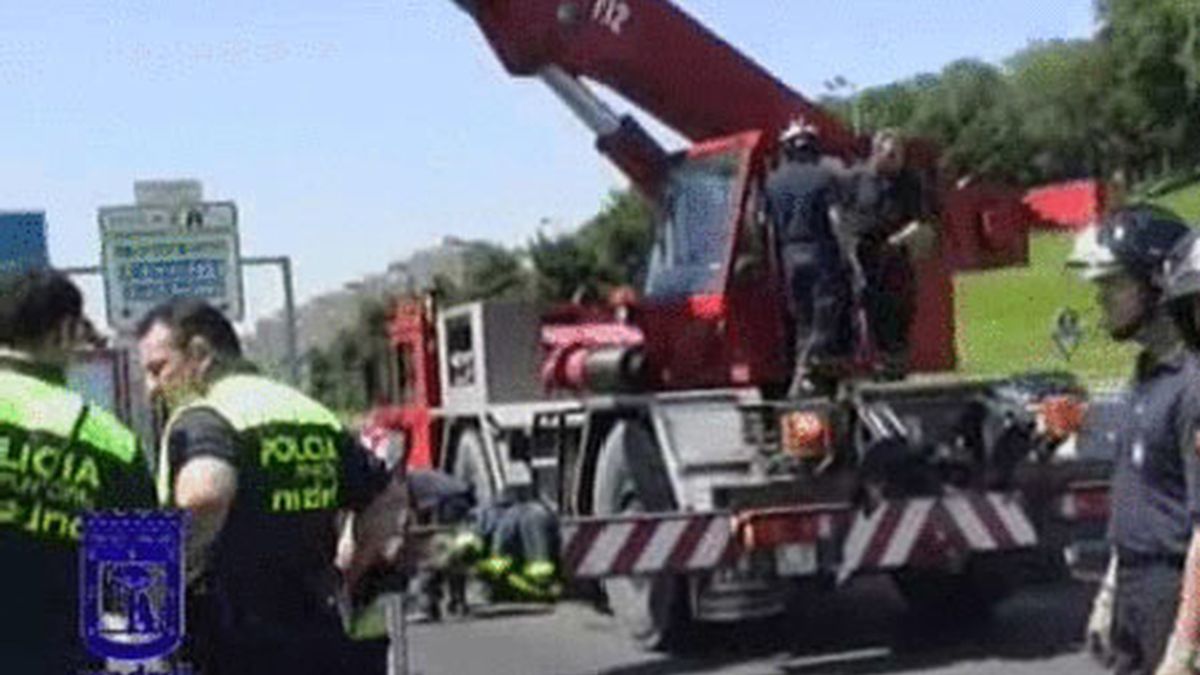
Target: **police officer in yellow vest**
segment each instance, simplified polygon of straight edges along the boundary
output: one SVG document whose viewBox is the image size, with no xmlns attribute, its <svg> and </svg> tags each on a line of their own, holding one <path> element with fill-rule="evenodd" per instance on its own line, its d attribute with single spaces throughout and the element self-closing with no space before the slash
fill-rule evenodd
<svg viewBox="0 0 1200 675">
<path fill-rule="evenodd" d="M 65 387 L 65 369 L 71 354 L 82 345 L 91 328 L 84 317 L 82 295 L 72 282 L 56 272 L 36 271 L 0 281 L 0 558 L 4 562 L 0 585 L 0 669 L 7 673 L 60 675 L 99 665 L 90 663 L 79 634 L 78 594 L 79 590 L 78 551 L 81 513 L 91 509 L 152 508 L 155 504 L 150 472 L 136 437 L 110 413 L 88 403 Z"/>
<path fill-rule="evenodd" d="M 160 500 L 191 512 L 189 544 L 190 659 L 209 675 L 237 673 L 383 673 L 386 669 L 386 642 L 353 642 L 345 636 L 335 600 L 338 578 L 334 563 L 337 535 L 334 518 L 340 510 L 363 511 L 389 484 L 389 473 L 351 438 L 335 415 L 300 392 L 259 375 L 243 360 L 239 340 L 228 320 L 212 306 L 195 300 L 173 300 L 151 311 L 138 326 L 139 350 L 150 396 L 165 403 L 171 415 L 164 430 L 158 469 Z"/>
</svg>

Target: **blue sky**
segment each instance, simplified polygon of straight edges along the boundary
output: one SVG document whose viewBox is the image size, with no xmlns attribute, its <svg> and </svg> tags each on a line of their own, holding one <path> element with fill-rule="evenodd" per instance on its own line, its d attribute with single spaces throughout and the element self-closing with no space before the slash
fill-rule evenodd
<svg viewBox="0 0 1200 675">
<path fill-rule="evenodd" d="M 143 0 L 48 1 L 0 3 L 0 209 L 38 208 L 49 215 L 51 259 L 60 266 L 98 263 L 97 206 L 132 202 L 132 182 L 142 178 L 194 177 L 203 180 L 208 199 L 233 199 L 240 207 L 244 254 L 293 256 L 300 297 L 337 287 L 449 234 L 520 244 L 546 219 L 570 226 L 587 218 L 623 179 L 592 150 L 589 134 L 540 84 L 506 76 L 475 28 L 448 0 L 329 0 L 170 2 Z M 996 61 L 1036 39 L 1086 36 L 1092 31 L 1092 0 L 684 0 L 678 4 L 801 92 L 816 97 L 823 81 L 838 73 L 863 87 L 937 69 L 953 59 L 970 56 Z M 277 309 L 280 297 L 273 276 L 256 271 L 246 278 L 252 315 Z"/>
</svg>

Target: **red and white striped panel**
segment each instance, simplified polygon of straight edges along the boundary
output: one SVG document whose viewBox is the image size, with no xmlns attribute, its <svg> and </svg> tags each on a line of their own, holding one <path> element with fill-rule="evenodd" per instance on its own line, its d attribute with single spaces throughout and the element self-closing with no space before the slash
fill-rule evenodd
<svg viewBox="0 0 1200 675">
<path fill-rule="evenodd" d="M 1035 546 L 1038 540 L 1036 532 L 1019 502 L 1011 496 L 998 493 L 989 493 L 985 495 L 976 494 L 948 497 L 941 500 L 941 504 L 951 516 L 973 551 L 991 551 Z"/>
<path fill-rule="evenodd" d="M 583 578 L 652 574 L 666 571 L 690 572 L 714 569 L 729 563 L 738 551 L 732 520 L 728 514 L 673 514 L 665 516 L 649 516 L 583 519 L 563 523 L 563 569 L 570 577 Z"/>
<path fill-rule="evenodd" d="M 838 577 L 841 582 L 858 571 L 896 569 L 918 561 L 961 555 L 969 551 L 999 551 L 1034 546 L 1037 542 L 1036 532 L 1020 504 L 1007 494 L 990 493 L 887 501 L 868 514 L 856 514 L 844 541 L 842 563 Z"/>
</svg>

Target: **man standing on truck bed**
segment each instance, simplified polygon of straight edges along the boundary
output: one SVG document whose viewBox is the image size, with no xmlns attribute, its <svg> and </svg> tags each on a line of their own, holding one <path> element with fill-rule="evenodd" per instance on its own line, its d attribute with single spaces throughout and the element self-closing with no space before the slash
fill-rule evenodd
<svg viewBox="0 0 1200 675">
<path fill-rule="evenodd" d="M 798 120 L 786 129 L 780 139 L 781 163 L 767 179 L 765 189 L 768 216 L 778 243 L 785 280 L 794 358 L 794 375 L 787 395 L 791 398 L 826 390 L 835 383 L 845 366 L 853 346 L 850 325 L 850 297 L 849 272 L 831 223 L 831 211 L 836 195 L 838 167 L 822 155 L 816 130 Z"/>
<path fill-rule="evenodd" d="M 893 130 L 880 130 L 873 138 L 871 156 L 865 164 L 855 168 L 845 182 L 837 211 L 840 230 L 848 230 L 848 238 L 855 240 L 853 253 L 861 279 L 861 302 L 867 315 L 870 337 L 882 360 L 884 374 L 895 379 L 906 373 L 909 354 L 909 334 L 916 311 L 916 277 L 911 257 L 922 255 L 932 235 L 931 227 L 922 221 L 930 210 L 919 177 L 906 166 L 905 151 L 901 137 Z"/>
<path fill-rule="evenodd" d="M 1162 662 L 1176 622 L 1182 574 L 1193 530 L 1189 511 L 1200 507 L 1200 462 L 1190 430 L 1200 411 L 1192 391 L 1200 379 L 1200 366 L 1188 352 L 1163 303 L 1163 265 L 1171 251 L 1190 230 L 1176 215 L 1150 206 L 1132 206 L 1111 212 L 1097 228 L 1090 228 L 1080 235 L 1068 263 L 1097 285 L 1105 330 L 1117 341 L 1133 341 L 1141 347 L 1125 402 L 1127 423 L 1120 428 L 1112 487 L 1112 514 L 1108 533 L 1114 553 L 1106 581 L 1099 592 L 1089 624 L 1089 638 L 1110 644 L 1119 674 L 1175 673 L 1179 670 L 1155 670 Z"/>
</svg>

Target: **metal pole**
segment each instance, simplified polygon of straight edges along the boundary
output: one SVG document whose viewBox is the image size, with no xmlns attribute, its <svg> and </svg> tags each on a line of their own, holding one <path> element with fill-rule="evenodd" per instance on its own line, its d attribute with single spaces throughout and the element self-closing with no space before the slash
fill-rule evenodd
<svg viewBox="0 0 1200 675">
<path fill-rule="evenodd" d="M 387 671 L 389 675 L 411 675 L 411 659 L 409 651 L 408 620 L 408 594 L 406 590 L 401 590 L 389 594 L 384 598 L 389 639 Z"/>
<path fill-rule="evenodd" d="M 595 94 L 587 86 L 558 66 L 547 66 L 538 72 L 542 80 L 597 136 L 602 138 L 616 133 L 620 129 L 621 123 L 620 117 L 613 111 Z"/>
<path fill-rule="evenodd" d="M 75 266 L 71 267 L 58 267 L 53 269 L 62 274 L 70 276 L 101 275 L 103 271 L 101 267 L 97 266 Z"/>
<path fill-rule="evenodd" d="M 410 513 L 402 513 L 400 562 L 405 578 L 405 584 L 386 601 L 387 629 L 389 637 L 388 662 L 388 675 L 411 675 L 411 660 L 408 630 L 408 576 L 410 572 L 410 547 L 413 540 L 412 526 L 413 520 Z M 407 458 L 402 455 L 394 469 L 400 481 L 407 482 Z"/>
<path fill-rule="evenodd" d="M 240 258 L 241 266 L 275 265 L 281 268 L 283 289 L 285 298 L 284 316 L 286 328 L 286 356 L 291 384 L 300 386 L 300 368 L 294 292 L 291 262 L 289 256 L 258 256 Z"/>
<path fill-rule="evenodd" d="M 290 375 L 293 385 L 300 386 L 300 365 L 298 351 L 298 339 L 292 270 L 290 257 L 285 256 L 282 258 L 285 301 L 285 321 L 288 327 L 287 334 L 287 353 Z"/>
</svg>

